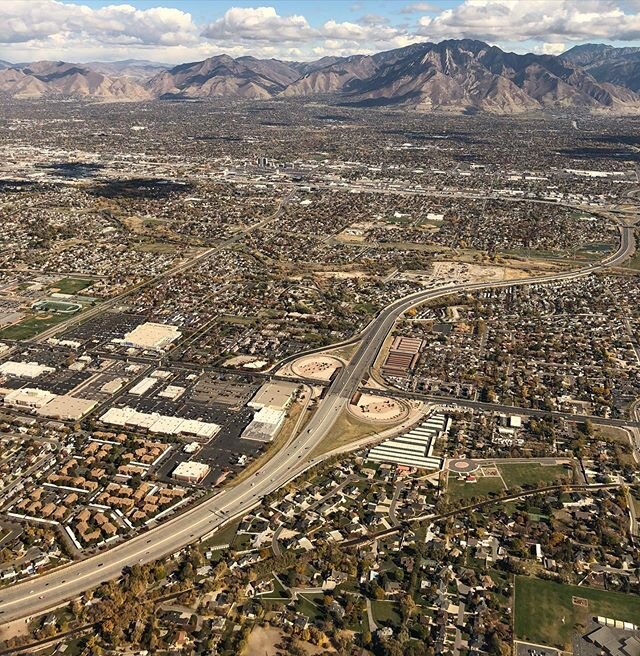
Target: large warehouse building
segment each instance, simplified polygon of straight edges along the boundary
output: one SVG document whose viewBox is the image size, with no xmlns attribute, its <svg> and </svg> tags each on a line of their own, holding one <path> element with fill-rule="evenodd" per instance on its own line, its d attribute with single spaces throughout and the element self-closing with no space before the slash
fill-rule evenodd
<svg viewBox="0 0 640 656">
<path fill-rule="evenodd" d="M 217 424 L 155 413 L 145 413 L 137 411 L 130 407 L 126 406 L 121 408 L 111 408 L 100 417 L 100 421 L 106 424 L 134 430 L 142 430 L 157 434 L 190 436 L 207 441 L 214 437 L 219 432 L 221 427 Z"/>
<path fill-rule="evenodd" d="M 122 342 L 125 346 L 142 349 L 160 351 L 165 350 L 183 334 L 175 326 L 164 324 L 147 322 L 137 326 L 137 327 L 131 331 L 125 334 Z"/>
<path fill-rule="evenodd" d="M 400 436 L 385 441 L 371 449 L 368 455 L 368 459 L 377 462 L 381 462 L 425 469 L 440 469 L 443 464 L 442 458 L 433 455 L 433 451 L 435 440 L 443 431 L 447 430 L 447 423 L 444 414 L 434 414 L 421 424 Z"/>
<path fill-rule="evenodd" d="M 287 415 L 287 410 L 291 404 L 299 388 L 299 384 L 287 382 L 269 382 L 262 386 L 247 405 L 258 410 L 250 424 L 245 429 L 242 435 L 243 438 L 264 442 L 268 442 L 274 439 L 282 427 Z"/>
</svg>

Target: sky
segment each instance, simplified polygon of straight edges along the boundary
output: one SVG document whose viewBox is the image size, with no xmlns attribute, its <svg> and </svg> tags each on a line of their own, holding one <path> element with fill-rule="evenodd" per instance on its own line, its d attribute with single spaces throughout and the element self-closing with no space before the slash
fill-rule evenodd
<svg viewBox="0 0 640 656">
<path fill-rule="evenodd" d="M 557 54 L 579 43 L 609 43 L 615 45 L 640 45 L 640 0 L 267 0 L 261 1 L 235 0 L 0 0 L 0 59 L 14 63 L 48 59 L 76 62 L 142 59 L 172 64 L 199 60 L 222 53 L 237 56 L 250 54 L 257 57 L 307 61 L 326 56 L 339 56 L 387 50 L 419 42 L 458 38 L 479 39 L 511 51 Z"/>
</svg>

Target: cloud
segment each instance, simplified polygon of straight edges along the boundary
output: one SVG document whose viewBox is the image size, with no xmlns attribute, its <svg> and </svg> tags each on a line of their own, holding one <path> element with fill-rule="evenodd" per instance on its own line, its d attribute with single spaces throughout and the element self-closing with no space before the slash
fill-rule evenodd
<svg viewBox="0 0 640 656">
<path fill-rule="evenodd" d="M 31 0 L 24 2 L 17 0 L 3 0 L 0 4 L 0 43 L 13 44 L 64 37 L 72 41 L 77 37 L 115 44 L 172 46 L 193 43 L 197 40 L 197 29 L 190 14 L 175 8 L 157 7 L 141 10 L 126 4 L 106 6 L 96 9 L 83 5 L 77 5 L 51 0 Z"/>
<path fill-rule="evenodd" d="M 640 0 L 461 0 L 460 4 L 441 9 L 436 1 L 399 3 L 395 20 L 373 14 L 364 15 L 351 21 L 328 20 L 320 24 L 310 24 L 303 14 L 280 15 L 272 6 L 230 7 L 221 15 L 205 24 L 197 24 L 179 0 L 157 0 L 157 6 L 148 0 L 143 10 L 127 4 L 125 0 L 103 0 L 114 4 L 98 7 L 68 0 L 0 0 L 0 45 L 5 45 L 2 57 L 20 61 L 53 58 L 75 61 L 137 57 L 169 62 L 192 61 L 225 52 L 233 56 L 250 54 L 260 57 L 312 59 L 320 53 L 345 55 L 386 50 L 425 40 L 436 41 L 453 38 L 474 38 L 515 49 L 554 53 L 574 44 L 587 41 L 624 42 L 640 41 Z M 363 8 L 356 3 L 351 10 L 360 12 Z M 210 2 L 211 11 L 215 12 L 219 4 Z M 397 23 L 400 15 L 406 18 L 406 23 Z M 304 9 L 307 3 L 297 3 Z"/>
<path fill-rule="evenodd" d="M 312 29 L 305 18 L 299 15 L 279 16 L 273 7 L 262 7 L 248 8 L 232 7 L 226 11 L 224 15 L 207 26 L 202 33 L 205 37 L 214 40 L 239 40 L 273 42 L 277 43 L 286 42 L 307 41 L 315 36 L 316 32 Z"/>
<path fill-rule="evenodd" d="M 404 14 L 425 13 L 438 12 L 442 9 L 435 4 L 428 2 L 417 2 L 405 6 L 401 8 L 400 13 Z"/>
<path fill-rule="evenodd" d="M 545 43 L 558 43 L 565 39 L 570 41 L 601 40 L 634 40 L 640 38 L 640 13 L 625 13 L 616 0 L 538 0 L 534 3 L 517 0 L 466 0 L 457 7 L 445 10 L 436 16 L 423 16 L 419 19 L 417 33 L 433 40 L 452 38 L 475 38 L 494 42 L 535 40 Z"/>
<path fill-rule="evenodd" d="M 543 43 L 541 48 L 542 54 L 557 55 L 562 54 L 567 48 L 565 43 Z"/>
<path fill-rule="evenodd" d="M 367 14 L 358 19 L 358 23 L 366 25 L 388 25 L 390 22 L 387 17 L 374 14 Z"/>
<path fill-rule="evenodd" d="M 324 38 L 361 43 L 366 43 L 371 45 L 380 44 L 392 44 L 400 39 L 411 38 L 407 33 L 395 27 L 384 24 L 375 22 L 366 24 L 355 23 L 346 21 L 342 22 L 338 22 L 330 20 L 325 22 L 319 31 Z"/>
</svg>

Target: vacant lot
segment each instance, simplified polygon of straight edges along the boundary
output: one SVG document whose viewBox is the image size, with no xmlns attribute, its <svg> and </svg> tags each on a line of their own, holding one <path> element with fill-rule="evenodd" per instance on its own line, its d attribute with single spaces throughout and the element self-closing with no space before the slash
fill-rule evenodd
<svg viewBox="0 0 640 656">
<path fill-rule="evenodd" d="M 266 627 L 257 626 L 253 629 L 249 636 L 246 648 L 243 652 L 243 656 L 274 656 L 283 652 L 275 646 L 282 642 L 283 634 L 280 630 L 267 625 Z"/>
<path fill-rule="evenodd" d="M 312 453 L 312 456 L 316 456 L 375 434 L 380 431 L 375 428 L 371 423 L 360 421 L 355 418 L 343 413 L 337 420 L 330 431 Z"/>
<path fill-rule="evenodd" d="M 526 641 L 553 646 L 563 649 L 570 649 L 573 631 L 587 625 L 591 617 L 600 615 L 611 618 L 640 624 L 640 597 L 590 588 L 567 585 L 526 577 L 516 577 L 515 596 L 515 637 Z M 578 600 L 587 600 L 579 605 L 574 604 L 574 596 Z"/>
</svg>

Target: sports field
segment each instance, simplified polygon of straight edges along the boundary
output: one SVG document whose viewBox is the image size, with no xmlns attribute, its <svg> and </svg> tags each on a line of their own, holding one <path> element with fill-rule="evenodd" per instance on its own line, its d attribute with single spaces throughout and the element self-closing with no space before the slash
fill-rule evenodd
<svg viewBox="0 0 640 656">
<path fill-rule="evenodd" d="M 94 280 L 81 278 L 64 278 L 53 285 L 61 294 L 76 294 L 80 291 L 92 285 Z"/>
<path fill-rule="evenodd" d="M 68 315 L 59 313 L 41 316 L 29 316 L 19 323 L 8 327 L 0 331 L 0 339 L 22 340 L 31 338 L 59 323 L 67 319 Z"/>
<path fill-rule="evenodd" d="M 586 627 L 593 616 L 601 616 L 631 622 L 640 626 L 640 596 L 601 590 L 587 587 L 566 585 L 529 577 L 520 576 L 516 578 L 515 593 L 515 638 L 530 642 L 552 646 L 562 649 L 570 649 L 574 631 Z"/>
</svg>

